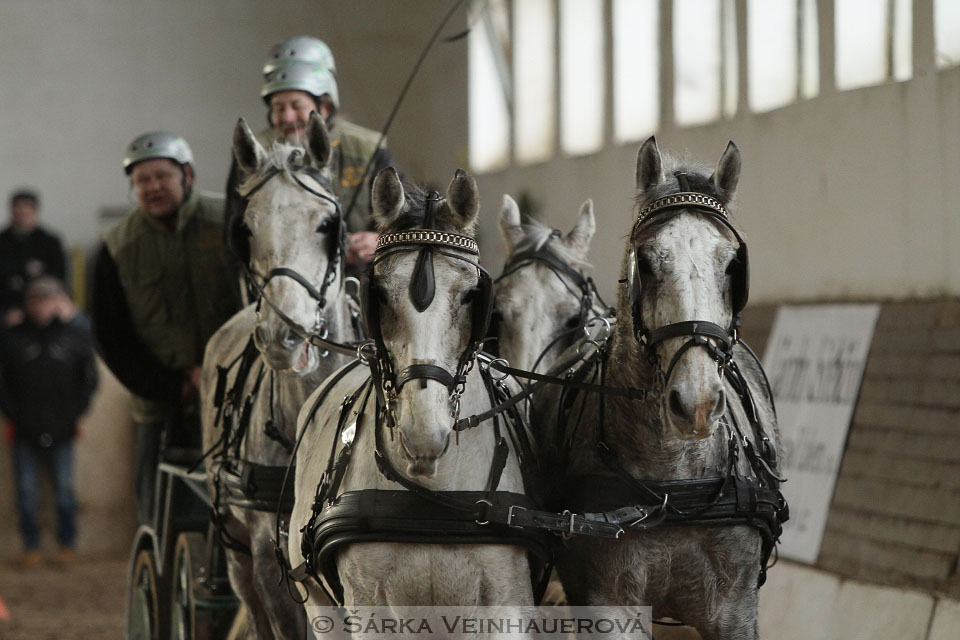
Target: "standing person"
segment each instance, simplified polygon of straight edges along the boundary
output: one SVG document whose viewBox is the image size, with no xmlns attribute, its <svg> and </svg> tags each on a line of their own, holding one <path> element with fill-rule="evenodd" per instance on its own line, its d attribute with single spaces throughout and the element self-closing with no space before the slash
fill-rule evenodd
<svg viewBox="0 0 960 640">
<path fill-rule="evenodd" d="M 64 251 L 59 238 L 38 225 L 39 196 L 31 190 L 19 190 L 12 193 L 10 199 L 10 225 L 0 233 L 0 324 L 10 327 L 23 320 L 22 306 L 25 287 L 30 279 L 46 274 L 65 280 L 66 264 Z"/>
<path fill-rule="evenodd" d="M 335 194 L 340 201 L 347 222 L 348 236 L 346 261 L 354 272 L 359 272 L 372 257 L 378 236 L 371 218 L 370 194 L 374 177 L 380 169 L 394 165 L 392 156 L 378 132 L 356 125 L 339 115 L 340 106 L 334 59 L 329 47 L 321 40 L 307 36 L 296 36 L 280 42 L 271 49 L 264 67 L 264 82 L 260 94 L 268 108 L 267 117 L 270 127 L 257 134 L 258 141 L 267 148 L 276 140 L 302 146 L 306 124 L 312 110 L 324 117 L 333 148 L 330 164 Z M 238 170 L 234 159 L 226 188 L 231 247 L 236 255 L 245 256 L 244 236 L 238 229 L 247 203 L 237 194 Z M 372 156 L 376 156 L 368 174 L 364 172 Z"/>
<path fill-rule="evenodd" d="M 180 427 L 187 407 L 196 406 L 199 375 L 205 344 L 212 334 L 240 308 L 236 277 L 225 258 L 223 248 L 223 201 L 196 193 L 192 152 L 184 139 L 168 132 L 153 132 L 139 136 L 128 146 L 123 164 L 139 206 L 106 232 L 95 263 L 92 314 L 96 341 L 105 363 L 132 395 L 132 414 L 138 430 L 136 469 L 137 514 L 142 524 L 152 520 L 155 476 L 160 454 L 162 431 Z"/>
<path fill-rule="evenodd" d="M 57 517 L 58 561 L 66 564 L 73 560 L 76 535 L 73 481 L 73 444 L 79 417 L 86 412 L 97 383 L 97 373 L 89 334 L 81 325 L 63 322 L 60 317 L 61 305 L 68 299 L 63 284 L 53 276 L 39 276 L 27 285 L 24 302 L 25 318 L 23 322 L 0 335 L 0 407 L 8 420 L 13 439 L 12 444 L 19 520 L 24 549 L 22 564 L 27 568 L 37 566 L 42 560 L 37 524 L 38 468 L 41 462 L 48 463 L 55 490 Z"/>
</svg>

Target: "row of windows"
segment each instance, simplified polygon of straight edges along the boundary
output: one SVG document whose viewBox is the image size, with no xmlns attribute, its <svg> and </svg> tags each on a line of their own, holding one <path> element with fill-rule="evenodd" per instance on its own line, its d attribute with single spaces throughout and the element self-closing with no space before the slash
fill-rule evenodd
<svg viewBox="0 0 960 640">
<path fill-rule="evenodd" d="M 558 148 L 571 156 L 598 151 L 605 143 L 607 81 L 612 82 L 611 132 L 614 143 L 633 142 L 653 132 L 659 125 L 662 109 L 660 74 L 665 65 L 673 72 L 672 117 L 679 126 L 693 126 L 733 116 L 739 109 L 736 0 L 487 0 L 475 2 L 469 48 L 470 158 L 474 170 L 487 171 L 508 166 L 512 159 L 522 165 L 553 158 Z M 769 111 L 820 93 L 818 0 L 746 0 L 747 106 L 753 112 Z M 834 0 L 834 68 L 837 88 L 843 90 L 908 79 L 912 76 L 913 0 Z M 960 64 L 960 0 L 934 0 L 934 45 L 938 67 Z M 660 34 L 661 10 L 670 1 L 672 28 L 668 34 Z M 660 57 L 672 56 L 672 66 Z"/>
</svg>

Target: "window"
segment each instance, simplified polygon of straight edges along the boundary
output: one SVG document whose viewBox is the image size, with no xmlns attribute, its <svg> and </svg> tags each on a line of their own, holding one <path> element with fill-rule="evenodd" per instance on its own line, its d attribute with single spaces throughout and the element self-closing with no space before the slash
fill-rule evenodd
<svg viewBox="0 0 960 640">
<path fill-rule="evenodd" d="M 693 125 L 702 124 L 718 119 L 723 111 L 735 109 L 735 90 L 731 101 L 726 99 L 723 93 L 729 93 L 732 87 L 736 87 L 736 56 L 725 56 L 731 49 L 726 38 L 735 38 L 735 33 L 724 34 L 731 24 L 735 25 L 735 20 L 725 20 L 722 15 L 732 11 L 734 3 L 720 0 L 674 0 L 673 9 L 674 98 L 675 118 L 678 125 Z"/>
<path fill-rule="evenodd" d="M 515 114 L 516 158 L 520 163 L 530 163 L 549 159 L 554 154 L 555 112 L 555 29 L 554 6 L 552 0 L 524 0 L 514 3 L 514 70 L 516 103 Z"/>
<path fill-rule="evenodd" d="M 572 154 L 583 154 L 597 151 L 603 146 L 605 85 L 604 56 L 604 0 L 560 0 L 561 76 L 561 144 L 564 152 Z"/>
<path fill-rule="evenodd" d="M 614 139 L 620 143 L 636 141 L 654 132 L 659 122 L 659 0 L 614 0 L 612 5 L 613 49 L 613 97 Z"/>
<path fill-rule="evenodd" d="M 955 0 L 934 0 L 934 30 L 936 63 L 939 68 L 943 68 L 960 64 L 960 4 Z"/>
<path fill-rule="evenodd" d="M 747 44 L 748 50 L 748 96 L 750 107 L 753 111 L 759 112 L 772 110 L 795 101 L 797 97 L 799 69 L 798 59 L 797 0 L 748 0 Z"/>
<path fill-rule="evenodd" d="M 475 171 L 490 171 L 508 166 L 510 145 L 509 74 L 505 53 L 506 33 L 506 8 L 503 0 L 491 0 L 482 11 L 469 35 L 468 97 L 469 111 L 469 155 L 471 168 Z"/>
<path fill-rule="evenodd" d="M 912 65 L 910 32 L 912 21 L 912 6 L 909 0 L 835 0 L 835 65 L 837 88 L 850 89 L 879 84 L 891 79 L 903 80 L 910 78 Z"/>
</svg>

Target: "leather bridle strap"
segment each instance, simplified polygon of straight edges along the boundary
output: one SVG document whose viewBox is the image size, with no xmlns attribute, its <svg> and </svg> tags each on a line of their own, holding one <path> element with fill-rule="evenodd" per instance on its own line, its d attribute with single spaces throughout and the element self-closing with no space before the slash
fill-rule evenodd
<svg viewBox="0 0 960 640">
<path fill-rule="evenodd" d="M 421 380 L 421 387 L 426 388 L 426 380 L 431 379 L 440 383 L 452 391 L 458 382 L 462 383 L 465 382 L 465 377 L 452 375 L 445 369 L 437 365 L 425 364 L 415 364 L 409 366 L 401 371 L 397 376 L 396 387 L 398 392 L 407 382 L 417 379 Z"/>
<path fill-rule="evenodd" d="M 306 278 L 298 272 L 292 269 L 285 267 L 277 267 L 268 272 L 265 277 L 263 283 L 264 288 L 274 277 L 281 276 L 285 276 L 294 280 L 304 288 L 310 294 L 312 298 L 320 303 L 325 304 L 325 293 L 319 290 Z"/>
</svg>

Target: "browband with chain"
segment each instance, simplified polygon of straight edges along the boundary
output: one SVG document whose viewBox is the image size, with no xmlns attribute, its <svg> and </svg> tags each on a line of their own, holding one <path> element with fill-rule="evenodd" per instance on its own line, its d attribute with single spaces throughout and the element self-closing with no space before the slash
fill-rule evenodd
<svg viewBox="0 0 960 640">
<path fill-rule="evenodd" d="M 637 220 L 636 225 L 642 224 L 644 220 L 659 211 L 674 208 L 691 206 L 712 211 L 720 215 L 724 218 L 728 218 L 728 213 L 723 204 L 714 198 L 701 193 L 691 192 L 681 192 L 659 198 L 640 210 Z"/>
<path fill-rule="evenodd" d="M 434 244 L 467 251 L 479 255 L 478 243 L 471 237 L 453 233 L 430 230 L 411 230 L 400 232 L 381 234 L 375 247 L 378 252 L 388 247 L 406 244 Z"/>
</svg>

